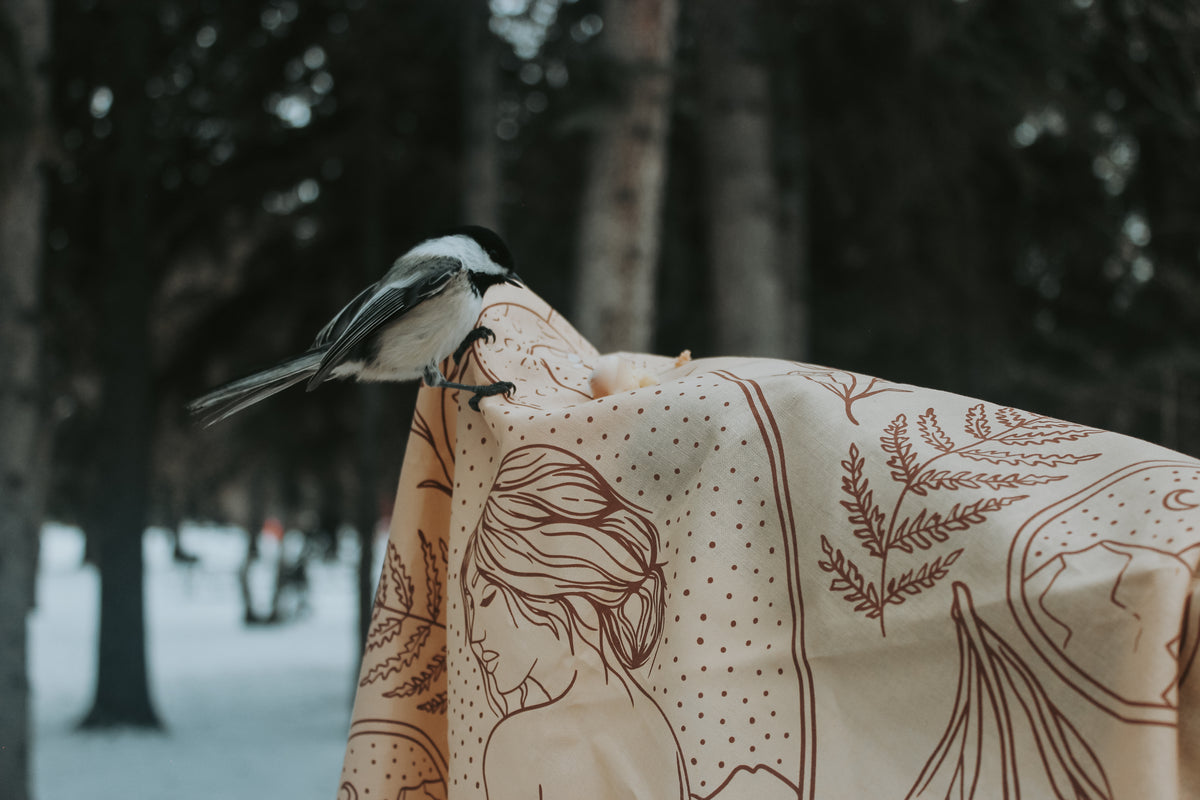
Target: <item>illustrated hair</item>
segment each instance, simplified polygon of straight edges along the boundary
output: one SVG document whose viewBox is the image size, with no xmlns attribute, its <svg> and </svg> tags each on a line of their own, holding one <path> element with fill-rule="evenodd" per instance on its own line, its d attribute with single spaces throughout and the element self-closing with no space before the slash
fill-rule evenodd
<svg viewBox="0 0 1200 800">
<path fill-rule="evenodd" d="M 603 642 L 627 670 L 646 664 L 655 651 L 662 632 L 665 601 L 665 579 L 659 557 L 658 531 L 641 508 L 623 499 L 595 469 L 569 451 L 542 445 L 531 445 L 510 452 L 502 461 L 479 522 L 468 543 L 461 577 L 465 582 L 470 567 L 506 589 L 536 617 L 544 617 L 547 600 L 559 605 L 584 630 L 590 628 L 575 608 L 583 600 L 595 610 Z"/>
</svg>

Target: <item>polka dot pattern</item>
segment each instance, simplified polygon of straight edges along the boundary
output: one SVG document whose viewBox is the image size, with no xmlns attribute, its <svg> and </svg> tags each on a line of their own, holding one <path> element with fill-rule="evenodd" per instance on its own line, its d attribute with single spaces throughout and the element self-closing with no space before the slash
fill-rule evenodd
<svg viewBox="0 0 1200 800">
<path fill-rule="evenodd" d="M 373 630 L 363 669 L 341 788 L 346 800 L 419 794 L 483 797 L 485 762 L 491 779 L 517 782 L 530 776 L 514 764 L 487 758 L 503 727 L 526 702 L 525 721 L 572 700 L 569 688 L 551 697 L 526 683 L 527 696 L 488 694 L 498 671 L 470 643 L 468 617 L 479 614 L 479 599 L 463 594 L 464 561 L 507 459 L 532 447 L 563 454 L 564 474 L 598 476 L 602 496 L 653 532 L 661 595 L 661 626 L 648 658 L 627 669 L 608 646 L 606 667 L 637 708 L 649 705 L 683 761 L 691 796 L 867 797 L 905 794 L 931 757 L 954 711 L 964 663 L 959 657 L 963 619 L 950 613 L 956 595 L 974 597 L 974 639 L 1002 653 L 1004 674 L 1039 683 L 1037 695 L 979 695 L 973 701 L 1006 704 L 1006 731 L 985 731 L 984 742 L 1011 735 L 1024 797 L 1048 792 L 1023 700 L 1035 696 L 1060 718 L 1072 747 L 1085 743 L 1115 788 L 1136 785 L 1118 766 L 1134 753 L 1141 775 L 1174 773 L 1179 664 L 1195 655 L 1200 613 L 1185 602 L 1200 566 L 1200 463 L 1107 433 L 1052 442 L 1055 422 L 1021 429 L 1028 416 L 949 395 L 812 366 L 765 360 L 709 359 L 685 364 L 650 356 L 628 356 L 635 372 L 653 376 L 653 384 L 592 400 L 588 380 L 598 355 L 563 320 L 525 290 L 494 289 L 482 322 L 498 333 L 495 342 L 477 344 L 457 376 L 466 382 L 514 381 L 514 395 L 483 400 L 482 413 L 468 412 L 458 391 L 423 391 L 403 470 Z M 864 459 L 861 476 L 882 515 L 949 514 L 986 498 L 990 482 L 1017 499 L 997 508 L 977 505 L 968 525 L 929 534 L 929 546 L 894 552 L 885 570 L 869 555 L 844 503 L 850 448 Z M 889 605 L 886 634 L 835 585 L 851 562 L 862 566 L 865 586 L 896 580 L 923 581 L 918 597 Z M 940 490 L 900 492 L 892 473 L 902 470 L 893 421 L 903 414 L 919 460 L 936 459 Z M 544 504 L 556 481 L 539 479 L 538 486 L 505 512 L 518 521 Z M 596 607 L 576 598 L 581 630 L 598 631 Z M 1002 772 L 987 749 L 977 752 L 985 777 Z M 610 733 L 584 749 L 597 754 L 624 738 Z M 939 556 L 949 568 L 935 576 L 918 570 Z M 568 713 L 556 735 L 571 740 Z"/>
</svg>

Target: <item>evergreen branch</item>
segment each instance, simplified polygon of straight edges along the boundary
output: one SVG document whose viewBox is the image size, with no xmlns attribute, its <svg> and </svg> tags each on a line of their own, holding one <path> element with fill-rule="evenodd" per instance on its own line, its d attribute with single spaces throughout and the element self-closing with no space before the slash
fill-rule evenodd
<svg viewBox="0 0 1200 800">
<path fill-rule="evenodd" d="M 865 461 L 860 455 L 857 445 L 852 444 L 849 453 L 849 460 L 841 462 L 842 467 L 848 474 L 842 478 L 842 489 L 852 499 L 841 501 L 841 505 L 849 512 L 849 522 L 854 526 L 853 535 L 859 539 L 870 554 L 880 558 L 883 554 L 885 531 L 885 517 L 875 504 L 867 481 L 862 474 Z"/>
<path fill-rule="evenodd" d="M 929 549 L 934 542 L 945 542 L 951 533 L 960 532 L 985 521 L 987 515 L 1027 497 L 1027 495 L 987 498 L 966 505 L 956 504 L 944 517 L 938 512 L 930 513 L 923 508 L 915 518 L 905 519 L 890 542 L 891 546 L 911 554 L 914 547 L 923 550 Z"/>
<path fill-rule="evenodd" d="M 946 453 L 955 449 L 955 445 L 948 435 L 943 431 L 938 423 L 936 413 L 933 408 L 929 408 L 926 412 L 919 417 L 918 424 L 924 441 L 941 452 Z"/>
</svg>

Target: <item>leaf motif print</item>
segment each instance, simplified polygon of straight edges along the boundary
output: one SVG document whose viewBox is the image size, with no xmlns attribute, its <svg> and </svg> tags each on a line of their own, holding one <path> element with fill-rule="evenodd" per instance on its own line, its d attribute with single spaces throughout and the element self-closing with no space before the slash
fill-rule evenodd
<svg viewBox="0 0 1200 800">
<path fill-rule="evenodd" d="M 901 414 L 890 423 L 880 441 L 881 449 L 891 455 L 886 464 L 892 469 L 891 477 L 898 482 L 913 482 L 916 477 L 916 457 L 906 431 L 907 423 L 905 415 Z"/>
<path fill-rule="evenodd" d="M 863 466 L 865 462 L 855 445 L 851 445 L 849 459 L 841 464 L 848 474 L 843 478 L 842 485 L 843 491 L 851 498 L 840 503 L 850 513 L 849 520 L 854 527 L 853 532 L 870 554 L 877 556 L 883 552 L 884 527 L 887 520 L 875 504 L 868 482 L 863 477 Z"/>
<path fill-rule="evenodd" d="M 389 541 L 375 601 L 359 685 L 364 686 L 379 683 L 393 683 L 382 692 L 383 697 L 396 698 L 418 697 L 439 691 L 445 686 L 445 646 L 427 647 L 434 629 L 444 629 L 444 624 L 438 622 L 444 586 L 446 543 L 440 538 L 434 540 L 418 529 L 416 543 L 420 545 L 421 561 L 418 570 L 423 580 L 419 591 L 395 541 Z M 444 707 L 444 700 L 437 703 L 436 698 L 424 700 L 433 708 Z M 422 603 L 417 591 L 427 594 Z"/>
<path fill-rule="evenodd" d="M 948 435 L 942 430 L 938 422 L 936 414 L 933 408 L 929 408 L 926 412 L 919 417 L 919 427 L 922 437 L 926 443 L 944 453 L 950 452 L 955 449 L 955 445 Z"/>
<path fill-rule="evenodd" d="M 984 404 L 980 403 L 971 408 L 968 412 L 965 423 L 965 431 L 967 435 L 980 440 L 985 440 L 991 437 L 991 427 L 988 420 Z"/>
<path fill-rule="evenodd" d="M 387 570 L 390 575 L 390 585 L 395 593 L 397 605 L 405 611 L 411 611 L 413 606 L 414 587 L 412 581 L 405 568 L 398 551 L 390 541 L 387 552 Z"/>
<path fill-rule="evenodd" d="M 437 619 L 440 611 L 442 598 L 442 586 L 441 575 L 443 570 L 440 566 L 434 547 L 422 530 L 418 529 L 418 535 L 420 542 L 424 561 L 427 593 L 426 601 L 427 609 L 432 619 Z"/>
<path fill-rule="evenodd" d="M 1089 454 L 1081 455 L 1059 454 L 1017 453 L 1005 451 L 987 450 L 966 450 L 959 453 L 963 457 L 976 461 L 981 461 L 1000 466 L 1039 466 L 1052 467 L 1077 464 L 1098 458 L 1100 454 Z"/>
<path fill-rule="evenodd" d="M 929 408 L 916 419 L 919 438 L 933 455 L 922 456 L 913 440 L 907 416 L 899 413 L 885 428 L 878 441 L 890 479 L 899 487 L 890 514 L 879 507 L 884 493 L 871 487 L 866 456 L 855 442 L 850 444 L 848 458 L 842 461 L 841 501 L 853 534 L 870 557 L 880 560 L 878 580 L 868 580 L 857 566 L 823 536 L 820 569 L 834 576 L 829 589 L 853 604 L 854 610 L 879 621 L 881 635 L 886 636 L 885 609 L 932 588 L 948 574 L 964 548 L 941 554 L 888 579 L 889 558 L 933 550 L 958 535 L 986 522 L 991 516 L 1030 496 L 1021 490 L 1063 480 L 1067 475 L 1025 471 L 1019 468 L 1070 466 L 1097 458 L 1099 454 L 1046 454 L 1023 449 L 1087 438 L 1096 430 L 1008 408 L 998 408 L 989 414 L 986 404 L 978 403 L 966 410 L 961 427 L 970 439 L 958 443 L 945 432 L 935 408 Z M 933 493 L 951 491 L 984 493 L 940 510 L 926 503 Z M 952 465 L 951 458 L 1018 468 L 1016 470 L 988 472 Z M 927 501 L 910 510 L 915 498 Z"/>
<path fill-rule="evenodd" d="M 405 642 L 398 652 L 390 656 L 382 662 L 371 667 L 360 681 L 359 685 L 364 686 L 386 678 L 394 673 L 402 671 L 414 662 L 418 656 L 431 631 L 431 626 L 427 624 L 418 626 Z"/>
</svg>

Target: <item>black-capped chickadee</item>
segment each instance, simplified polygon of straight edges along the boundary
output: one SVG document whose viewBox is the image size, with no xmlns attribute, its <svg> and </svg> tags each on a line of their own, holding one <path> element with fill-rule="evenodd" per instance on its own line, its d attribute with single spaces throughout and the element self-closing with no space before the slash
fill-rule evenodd
<svg viewBox="0 0 1200 800">
<path fill-rule="evenodd" d="M 475 340 L 494 338 L 492 330 L 474 326 L 482 309 L 482 296 L 490 286 L 500 283 L 520 285 L 509 249 L 495 232 L 479 226 L 465 226 L 420 243 L 398 258 L 383 278 L 350 301 L 317 335 L 310 349 L 299 357 L 225 385 L 189 403 L 187 408 L 208 426 L 295 384 L 306 381 L 309 392 L 328 379 L 352 377 L 360 381 L 406 381 L 422 377 L 427 385 L 474 392 L 468 404 L 477 412 L 479 398 L 513 391 L 514 385 L 505 381 L 480 386 L 449 382 L 437 365 L 452 353 L 457 361 Z"/>
</svg>

